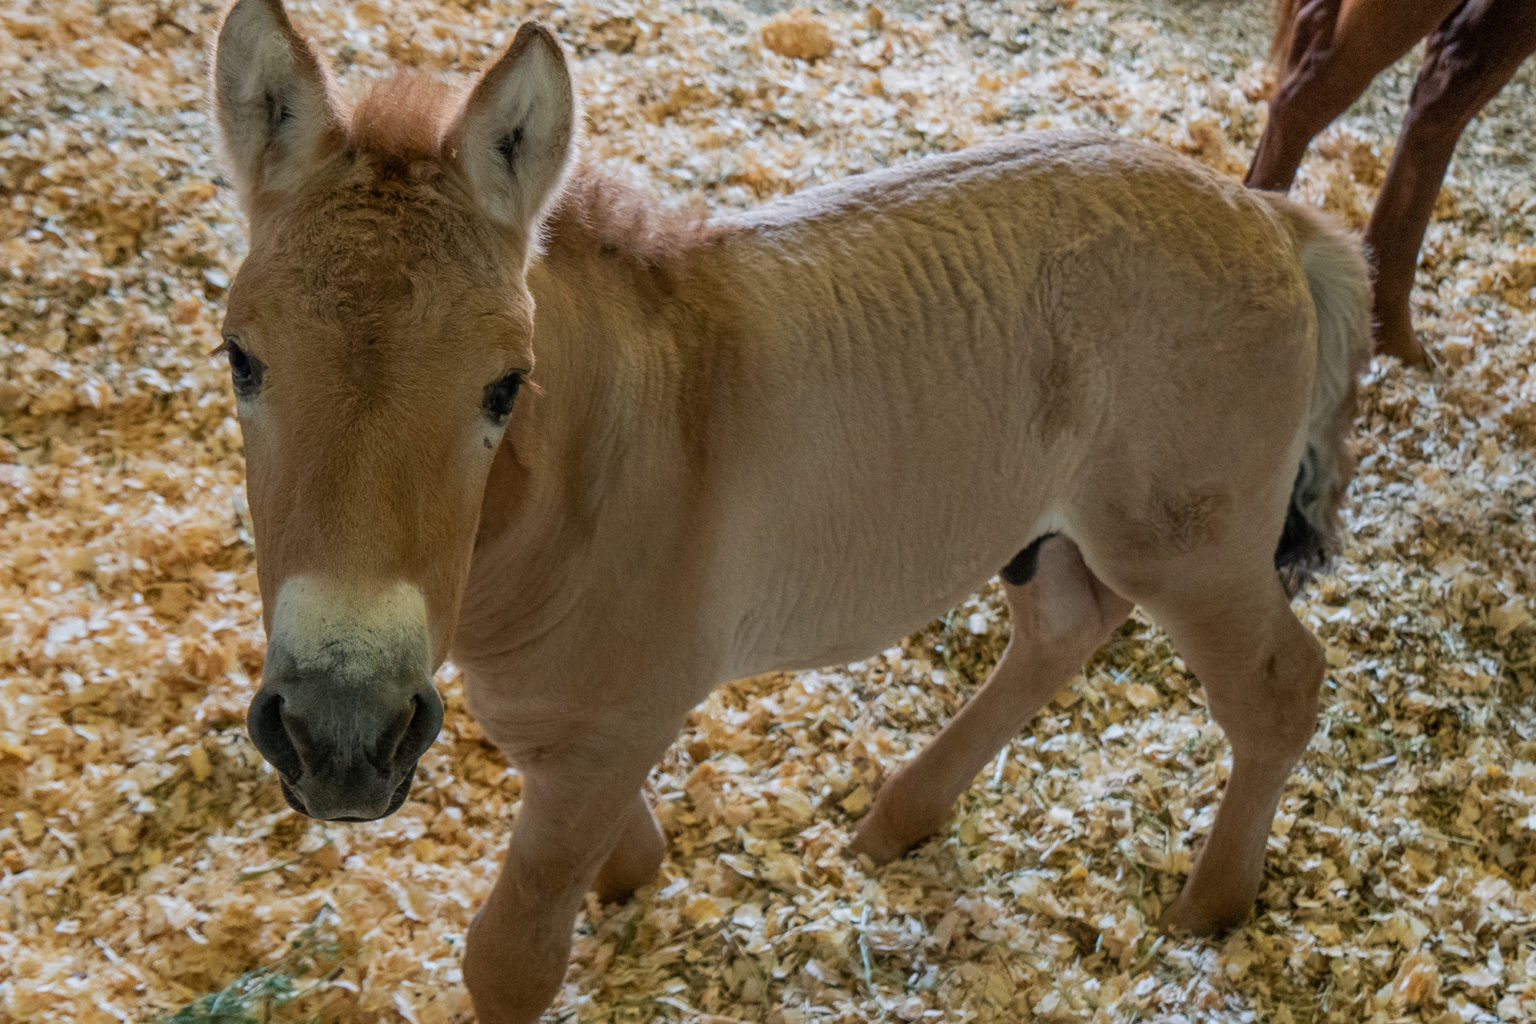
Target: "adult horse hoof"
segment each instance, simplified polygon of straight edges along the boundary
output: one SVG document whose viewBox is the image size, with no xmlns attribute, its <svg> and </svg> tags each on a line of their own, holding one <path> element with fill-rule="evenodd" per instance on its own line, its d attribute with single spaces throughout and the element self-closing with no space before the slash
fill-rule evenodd
<svg viewBox="0 0 1536 1024">
<path fill-rule="evenodd" d="M 1410 324 L 1398 322 L 1400 318 L 1394 317 L 1390 323 L 1378 319 L 1373 334 L 1375 353 L 1397 358 L 1407 366 L 1433 372 L 1437 370 L 1436 363 L 1419 342 Z"/>
</svg>

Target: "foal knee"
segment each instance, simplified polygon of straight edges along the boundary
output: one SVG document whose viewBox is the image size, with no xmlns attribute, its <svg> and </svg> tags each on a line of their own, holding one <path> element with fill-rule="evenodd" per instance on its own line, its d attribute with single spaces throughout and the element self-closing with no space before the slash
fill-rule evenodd
<svg viewBox="0 0 1536 1024">
<path fill-rule="evenodd" d="M 1304 747 L 1316 728 L 1320 696 L 1326 669 L 1326 659 L 1322 645 L 1314 635 L 1298 624 L 1295 634 L 1296 640 L 1291 649 L 1290 678 L 1282 682 L 1276 679 L 1276 683 L 1289 698 L 1283 705 L 1279 723 L 1286 735 Z M 1285 669 L 1277 665 L 1277 672 Z"/>
</svg>

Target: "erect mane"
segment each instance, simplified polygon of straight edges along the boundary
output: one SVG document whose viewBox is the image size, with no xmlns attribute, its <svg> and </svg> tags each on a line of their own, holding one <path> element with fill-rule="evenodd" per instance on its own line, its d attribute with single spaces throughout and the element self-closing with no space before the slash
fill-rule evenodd
<svg viewBox="0 0 1536 1024">
<path fill-rule="evenodd" d="M 619 259 L 667 287 L 673 278 L 684 253 L 716 234 L 702 213 L 671 210 L 640 191 L 580 162 L 570 173 L 544 224 L 544 252 L 554 258 Z M 447 161 L 451 156 L 443 151 L 444 140 L 468 87 L 428 75 L 408 72 L 383 80 L 371 88 L 355 106 L 349 122 L 348 143 L 356 150 L 408 163 L 424 159 Z"/>
<path fill-rule="evenodd" d="M 680 269 L 685 255 L 720 232 L 700 211 L 674 210 L 589 165 L 579 165 L 571 174 L 558 201 L 546 220 L 546 254 L 553 258 L 595 259 L 602 258 L 621 260 L 668 288 Z"/>
<path fill-rule="evenodd" d="M 357 104 L 352 113 L 348 134 L 350 144 L 359 150 L 408 161 L 442 156 L 442 143 L 451 121 L 467 92 L 467 87 L 424 74 L 406 72 L 386 79 L 373 86 Z"/>
</svg>

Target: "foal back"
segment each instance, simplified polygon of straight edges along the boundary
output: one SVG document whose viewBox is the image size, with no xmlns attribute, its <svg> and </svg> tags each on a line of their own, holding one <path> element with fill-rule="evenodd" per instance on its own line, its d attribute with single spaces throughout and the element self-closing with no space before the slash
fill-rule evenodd
<svg viewBox="0 0 1536 1024">
<path fill-rule="evenodd" d="M 1270 559 L 1299 463 L 1316 359 L 1313 303 L 1299 257 L 1297 214 L 1170 153 L 1104 134 L 1041 133 L 925 160 L 790 197 L 736 219 L 723 241 L 720 273 L 734 322 L 751 325 L 752 343 L 730 353 L 743 387 L 711 416 L 719 451 L 723 573 L 718 598 L 746 620 L 737 670 L 821 664 L 860 657 L 942 613 L 1042 533 L 1101 530 L 1104 554 L 1190 546 L 1212 531 L 1255 531 Z"/>
</svg>

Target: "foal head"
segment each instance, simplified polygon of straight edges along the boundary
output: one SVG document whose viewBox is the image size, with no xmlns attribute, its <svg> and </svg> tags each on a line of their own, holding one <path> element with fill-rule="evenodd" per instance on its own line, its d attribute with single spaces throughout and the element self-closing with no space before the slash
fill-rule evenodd
<svg viewBox="0 0 1536 1024">
<path fill-rule="evenodd" d="M 570 77 L 559 46 L 545 30 L 527 24 L 461 102 L 433 82 L 387 82 L 350 111 L 338 101 L 324 62 L 292 26 L 279 0 L 239 0 L 227 14 L 215 48 L 213 88 L 224 150 L 249 221 L 251 249 L 229 292 L 224 338 L 242 429 L 269 654 L 248 721 L 253 741 L 279 772 L 290 805 L 319 819 L 366 820 L 392 813 L 405 798 L 418 759 L 439 732 L 443 708 L 430 682 L 456 624 L 487 475 L 524 375 L 531 371 L 533 306 L 523 275 L 543 215 L 558 192 L 571 150 L 575 117 Z"/>
</svg>

